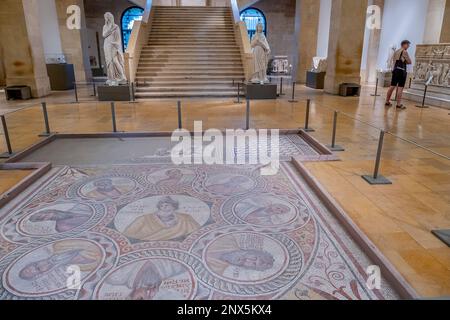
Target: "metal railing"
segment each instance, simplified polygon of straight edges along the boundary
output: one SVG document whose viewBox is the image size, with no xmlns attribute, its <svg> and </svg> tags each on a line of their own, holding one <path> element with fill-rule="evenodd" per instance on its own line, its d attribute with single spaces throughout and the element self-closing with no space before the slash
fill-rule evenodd
<svg viewBox="0 0 450 320">
<path fill-rule="evenodd" d="M 378 140 L 378 144 L 374 158 L 374 167 L 373 174 L 361 176 L 370 184 L 387 184 L 392 183 L 381 174 L 381 165 L 384 145 L 386 135 L 387 135 L 421 149 L 433 155 L 446 160 L 450 160 L 450 157 L 405 137 L 400 136 L 386 129 L 347 113 L 322 104 L 315 108 L 332 113 L 331 134 L 331 144 L 328 146 L 330 150 L 337 152 L 345 151 L 344 146 L 336 144 L 339 139 L 338 125 L 341 117 L 356 122 L 375 130 L 379 133 Z M 49 114 L 48 106 L 47 102 L 43 101 L 39 104 L 33 103 L 4 114 L 0 116 L 1 127 L 3 132 L 3 138 L 6 151 L 0 155 L 1 158 L 8 158 L 13 156 L 17 151 L 12 142 L 7 120 L 7 116 L 22 112 L 31 108 L 40 107 L 42 116 L 42 125 L 43 131 L 38 134 L 39 137 L 47 137 L 53 134 L 52 129 L 52 124 Z M 293 90 L 292 96 L 289 102 L 296 106 L 301 105 L 305 105 L 304 125 L 301 129 L 307 132 L 314 132 L 315 130 L 311 128 L 311 107 L 312 99 L 308 98 L 297 101 L 295 95 L 295 82 L 292 82 Z M 110 102 L 111 129 L 113 133 L 121 132 L 118 127 L 116 102 Z M 252 101 L 247 99 L 243 116 L 245 119 L 245 129 L 249 130 L 252 126 L 251 118 Z M 182 101 L 178 100 L 176 104 L 176 118 L 177 128 L 182 129 L 183 125 Z M 81 106 L 83 103 L 98 106 L 107 102 L 100 102 L 88 101 L 82 102 L 76 98 L 75 105 Z M 237 101 L 234 102 L 241 104 L 241 86 L 243 82 L 237 81 Z M 134 94 L 134 83 L 131 86 L 133 92 L 131 95 L 130 103 L 135 101 Z M 62 108 L 75 104 L 72 102 L 68 103 L 57 104 Z M 92 93 L 97 92 L 95 83 L 85 83 L 92 85 Z"/>
</svg>

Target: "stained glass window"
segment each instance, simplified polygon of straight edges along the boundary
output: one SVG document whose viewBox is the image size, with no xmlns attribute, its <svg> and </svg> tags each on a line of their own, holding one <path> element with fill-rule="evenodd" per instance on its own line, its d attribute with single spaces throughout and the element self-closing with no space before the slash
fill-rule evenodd
<svg viewBox="0 0 450 320">
<path fill-rule="evenodd" d="M 136 7 L 131 7 L 124 11 L 121 22 L 122 32 L 123 44 L 124 50 L 126 50 L 128 46 L 129 38 L 130 38 L 133 27 L 135 21 L 139 21 L 142 20 L 143 15 L 144 11 L 142 8 Z"/>
<path fill-rule="evenodd" d="M 263 24 L 264 34 L 268 35 L 267 34 L 267 24 L 265 16 L 261 10 L 254 8 L 247 8 L 241 12 L 241 20 L 245 22 L 247 27 L 250 38 L 251 39 L 256 32 L 256 27 L 258 23 L 262 23 Z"/>
</svg>

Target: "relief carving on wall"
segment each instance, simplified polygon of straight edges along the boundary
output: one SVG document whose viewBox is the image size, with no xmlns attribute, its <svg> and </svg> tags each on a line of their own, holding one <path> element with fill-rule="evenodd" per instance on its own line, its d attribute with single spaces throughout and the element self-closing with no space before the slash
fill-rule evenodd
<svg viewBox="0 0 450 320">
<path fill-rule="evenodd" d="M 432 76 L 431 86 L 450 88 L 450 44 L 438 44 L 434 45 L 418 45 L 416 51 L 416 64 L 414 68 L 413 82 L 417 84 L 423 84 Z"/>
</svg>

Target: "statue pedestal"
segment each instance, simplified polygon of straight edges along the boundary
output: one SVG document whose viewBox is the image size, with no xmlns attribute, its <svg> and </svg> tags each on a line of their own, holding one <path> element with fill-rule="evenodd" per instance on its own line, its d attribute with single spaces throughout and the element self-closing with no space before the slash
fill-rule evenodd
<svg viewBox="0 0 450 320">
<path fill-rule="evenodd" d="M 377 75 L 379 82 L 379 86 L 382 87 L 390 87 L 392 79 L 392 72 L 388 71 L 379 71 L 378 70 Z"/>
<path fill-rule="evenodd" d="M 316 72 L 308 71 L 307 74 L 306 86 L 310 88 L 317 89 L 324 89 L 325 78 L 326 72 Z"/>
<path fill-rule="evenodd" d="M 98 100 L 101 101 L 131 101 L 131 97 L 130 86 L 128 85 L 109 86 L 105 85 L 102 85 L 97 87 L 98 91 Z"/>
<path fill-rule="evenodd" d="M 246 98 L 249 99 L 254 100 L 273 99 L 277 99 L 277 84 L 263 84 L 265 85 L 249 83 L 246 86 Z"/>
</svg>

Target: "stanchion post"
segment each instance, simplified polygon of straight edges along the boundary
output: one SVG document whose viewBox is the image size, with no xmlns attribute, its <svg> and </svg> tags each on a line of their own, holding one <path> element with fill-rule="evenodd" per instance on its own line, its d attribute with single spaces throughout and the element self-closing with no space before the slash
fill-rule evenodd
<svg viewBox="0 0 450 320">
<path fill-rule="evenodd" d="M 179 101 L 177 102 L 178 118 L 178 129 L 182 130 L 181 129 L 183 128 L 182 123 L 182 114 L 181 105 L 181 101 Z"/>
<path fill-rule="evenodd" d="M 376 84 L 375 93 L 373 94 L 370 95 L 376 97 L 381 95 L 378 94 L 378 92 L 379 80 L 378 75 L 376 79 Z"/>
<path fill-rule="evenodd" d="M 241 88 L 241 84 L 242 83 L 238 82 L 237 93 L 237 100 L 234 102 L 240 104 L 241 102 L 240 98 Z"/>
<path fill-rule="evenodd" d="M 135 102 L 135 83 L 133 82 L 131 82 L 130 87 L 131 93 L 130 91 L 130 96 L 131 102 Z"/>
<path fill-rule="evenodd" d="M 1 115 L 0 117 L 4 134 L 5 141 L 7 148 L 7 152 L 2 154 L 0 154 L 0 158 L 6 159 L 11 157 L 14 155 L 11 144 L 8 130 L 6 120 L 5 115 Z"/>
<path fill-rule="evenodd" d="M 111 102 L 111 106 L 112 122 L 113 132 L 116 133 L 117 131 L 116 117 L 115 102 Z"/>
<path fill-rule="evenodd" d="M 328 145 L 331 151 L 339 152 L 340 151 L 345 151 L 345 150 L 342 146 L 336 145 L 336 138 L 337 128 L 338 112 L 336 111 L 334 112 L 333 123 L 332 141 L 331 145 Z"/>
<path fill-rule="evenodd" d="M 75 98 L 75 102 L 77 103 L 79 102 L 78 93 L 78 89 L 77 84 L 78 83 L 74 82 L 74 88 Z"/>
<path fill-rule="evenodd" d="M 306 109 L 305 120 L 305 126 L 303 130 L 306 132 L 315 132 L 315 130 L 309 127 L 310 113 L 310 108 L 311 100 L 309 99 L 307 99 Z"/>
<path fill-rule="evenodd" d="M 250 128 L 250 99 L 247 99 L 246 102 L 246 130 L 249 130 Z"/>
<path fill-rule="evenodd" d="M 290 101 L 289 99 L 289 102 L 294 103 L 298 102 L 295 98 L 295 91 L 296 83 L 294 80 L 292 83 L 292 96 Z"/>
<path fill-rule="evenodd" d="M 284 95 L 283 90 L 283 78 L 281 75 L 280 80 L 280 91 L 279 95 L 282 96 Z"/>
<path fill-rule="evenodd" d="M 367 182 L 372 185 L 389 185 L 393 183 L 386 178 L 379 174 L 379 172 L 381 161 L 382 152 L 384 141 L 385 132 L 383 129 L 380 133 L 379 141 L 376 158 L 374 172 L 373 176 L 369 175 L 365 175 L 361 177 Z"/>
<path fill-rule="evenodd" d="M 46 101 L 41 103 L 43 115 L 45 127 L 45 132 L 39 135 L 39 136 L 43 137 L 47 137 L 51 135 L 51 131 L 50 128 L 48 114 Z"/>
<path fill-rule="evenodd" d="M 425 85 L 423 98 L 422 103 L 421 105 L 416 105 L 416 107 L 424 109 L 425 108 L 429 108 L 429 106 L 425 105 L 426 101 L 426 97 L 428 88 L 428 85 Z"/>
</svg>

